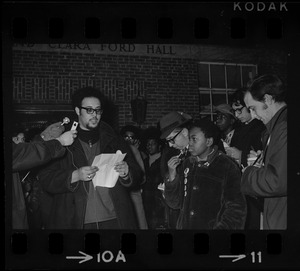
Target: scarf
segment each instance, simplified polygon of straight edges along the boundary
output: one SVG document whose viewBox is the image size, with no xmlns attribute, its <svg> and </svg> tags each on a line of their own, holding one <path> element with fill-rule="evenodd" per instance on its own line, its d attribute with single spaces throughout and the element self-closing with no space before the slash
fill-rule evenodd
<svg viewBox="0 0 300 271">
<path fill-rule="evenodd" d="M 89 145 L 93 145 L 94 144 L 99 140 L 99 136 L 100 136 L 98 128 L 91 130 L 84 130 L 79 127 L 77 128 L 78 132 L 78 138 L 82 141 L 89 144 Z"/>
</svg>

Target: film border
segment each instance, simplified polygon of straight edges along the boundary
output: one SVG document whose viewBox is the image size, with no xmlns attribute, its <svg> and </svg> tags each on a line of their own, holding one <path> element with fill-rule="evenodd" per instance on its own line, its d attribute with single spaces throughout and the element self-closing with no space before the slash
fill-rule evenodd
<svg viewBox="0 0 300 271">
<path fill-rule="evenodd" d="M 180 3 L 148 4 L 147 12 L 143 13 L 146 4 L 93 3 L 83 8 L 82 3 L 66 4 L 23 4 L 6 2 L 3 7 L 3 82 L 4 88 L 11 89 L 11 47 L 13 43 L 72 43 L 76 42 L 89 43 L 159 43 L 211 44 L 237 47 L 259 43 L 271 47 L 286 48 L 290 54 L 288 66 L 288 83 L 292 91 L 297 88 L 295 72 L 298 64 L 296 58 L 299 45 L 299 20 L 297 16 L 299 5 L 292 3 L 288 3 L 289 12 L 278 10 L 278 5 L 274 4 L 277 10 L 266 11 L 258 11 L 254 4 L 240 5 L 241 9 L 233 10 L 233 3 L 212 4 L 206 4 L 205 9 L 201 8 L 202 3 L 189 3 L 183 7 Z M 136 239 L 136 253 L 126 255 L 126 264 L 122 265 L 122 259 L 117 263 L 111 263 L 97 262 L 95 254 L 93 260 L 80 264 L 76 261 L 67 261 L 65 257 L 77 254 L 84 249 L 84 236 L 87 231 L 54 231 L 63 234 L 63 253 L 58 255 L 49 255 L 47 243 L 51 231 L 25 231 L 28 251 L 24 254 L 11 254 L 11 234 L 22 234 L 22 231 L 13 231 L 7 221 L 10 217 L 9 212 L 11 205 L 6 203 L 5 245 L 6 267 L 10 269 L 53 267 L 71 269 L 118 268 L 122 269 L 159 268 L 184 269 L 188 268 L 209 269 L 218 267 L 231 268 L 269 269 L 270 267 L 295 269 L 299 266 L 298 253 L 300 249 L 297 239 L 299 235 L 299 219 L 297 219 L 297 207 L 299 203 L 295 191 L 299 191 L 299 184 L 289 182 L 288 219 L 288 231 L 241 232 L 245 237 L 245 248 L 248 258 L 246 263 L 241 260 L 232 264 L 232 260 L 220 260 L 217 256 L 225 253 L 230 254 L 230 239 L 233 233 L 240 232 L 167 231 L 171 236 L 172 247 L 171 253 L 161 254 L 157 253 L 157 235 L 165 232 L 149 231 L 145 232 L 139 231 L 134 232 Z M 114 260 L 120 248 L 120 240 L 123 232 L 128 234 L 128 231 L 106 232 L 100 234 L 100 247 L 114 252 Z M 101 17 L 101 28 L 100 39 L 85 39 L 83 28 L 85 18 L 94 18 Z M 46 18 L 63 18 L 64 27 L 63 38 L 53 40 L 48 37 L 47 24 Z M 25 18 L 28 24 L 26 30 L 28 34 L 25 39 L 12 39 L 11 34 L 11 23 L 13 18 Z M 240 39 L 232 39 L 230 35 L 231 18 L 246 18 L 246 38 Z M 266 23 L 268 19 L 278 19 L 282 22 L 283 30 L 281 39 L 266 39 Z M 136 18 L 136 38 L 121 39 L 120 22 L 124 18 Z M 173 28 L 172 38 L 157 38 L 157 22 L 158 18 L 172 18 Z M 281 235 L 282 241 L 282 254 L 265 254 L 267 249 L 266 242 L 267 236 L 272 233 Z M 202 39 L 195 38 L 194 27 L 194 18 L 209 18 L 209 37 Z M 209 238 L 209 252 L 199 255 L 193 251 L 194 247 L 194 234 L 205 233 Z M 258 253 L 260 250 L 265 258 L 262 263 L 251 264 L 252 252 Z M 290 164 L 288 174 L 296 179 L 298 169 L 294 163 Z M 296 157 L 290 155 L 294 150 L 289 143 L 289 160 L 293 162 Z M 4 109 L 9 113 L 12 104 L 9 98 Z M 295 113 L 291 107 L 289 121 L 293 124 Z M 295 137 L 289 133 L 289 142 L 296 142 L 295 146 L 299 146 Z M 10 123 L 4 117 L 4 123 L 8 128 Z M 144 248 L 144 240 L 147 240 L 148 247 Z M 6 190 L 10 189 L 10 184 L 6 182 Z M 165 250 L 170 253 L 170 247 L 166 246 Z M 291 97 L 289 103 L 294 104 Z"/>
</svg>

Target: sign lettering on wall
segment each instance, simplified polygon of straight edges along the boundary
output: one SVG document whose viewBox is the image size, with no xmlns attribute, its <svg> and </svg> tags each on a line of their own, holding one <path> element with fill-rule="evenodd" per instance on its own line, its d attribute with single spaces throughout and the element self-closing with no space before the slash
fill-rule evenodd
<svg viewBox="0 0 300 271">
<path fill-rule="evenodd" d="M 70 44 L 14 44 L 13 49 L 16 50 L 44 51 L 52 52 L 53 51 L 61 52 L 94 53 L 102 54 L 135 55 L 139 55 L 155 57 L 190 57 L 195 56 L 195 54 L 199 53 L 199 48 L 191 45 L 150 44 L 86 44 L 72 43 Z"/>
<path fill-rule="evenodd" d="M 145 95 L 145 81 L 129 80 L 111 80 L 113 79 L 96 80 L 84 78 L 61 78 L 57 79 L 51 78 L 30 78 L 14 77 L 13 82 L 13 101 L 46 101 L 49 103 L 55 103 L 59 101 L 63 103 L 70 101 L 74 89 L 89 86 L 91 86 L 102 90 L 105 95 L 114 101 L 120 100 L 123 101 L 129 101 L 135 98 L 138 94 Z"/>
</svg>

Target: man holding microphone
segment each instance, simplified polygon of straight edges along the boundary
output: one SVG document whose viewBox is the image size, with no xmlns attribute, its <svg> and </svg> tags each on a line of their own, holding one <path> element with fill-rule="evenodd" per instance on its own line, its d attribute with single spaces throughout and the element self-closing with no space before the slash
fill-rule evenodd
<svg viewBox="0 0 300 271">
<path fill-rule="evenodd" d="M 28 225 L 26 207 L 19 174 L 20 171 L 27 170 L 43 165 L 54 159 L 62 156 L 66 152 L 64 146 L 68 146 L 72 144 L 77 135 L 77 131 L 68 131 L 64 133 L 65 128 L 58 122 L 47 127 L 41 134 L 39 140 L 28 143 L 12 143 L 12 170 L 13 174 L 12 183 L 12 189 L 13 193 L 12 198 L 12 227 L 15 229 L 27 229 Z"/>
</svg>

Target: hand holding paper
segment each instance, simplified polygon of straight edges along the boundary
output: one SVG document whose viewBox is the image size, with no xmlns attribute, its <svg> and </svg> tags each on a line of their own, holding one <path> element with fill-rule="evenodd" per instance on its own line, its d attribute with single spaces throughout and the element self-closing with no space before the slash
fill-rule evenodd
<svg viewBox="0 0 300 271">
<path fill-rule="evenodd" d="M 89 181 L 95 176 L 97 171 L 99 170 L 98 168 L 94 166 L 90 167 L 91 166 L 84 166 L 86 167 L 82 167 L 78 170 L 79 172 L 79 179 L 85 181 Z"/>
<path fill-rule="evenodd" d="M 72 176 L 71 183 L 73 183 L 77 182 L 81 180 L 82 181 L 91 181 L 94 177 L 99 169 L 95 166 L 85 166 L 73 171 Z"/>
<path fill-rule="evenodd" d="M 121 178 L 122 177 L 123 178 L 128 176 L 129 171 L 128 164 L 124 161 L 123 161 L 116 163 L 116 164 L 114 168 L 119 174 Z"/>
<path fill-rule="evenodd" d="M 95 157 L 92 166 L 96 166 L 100 169 L 97 171 L 95 176 L 92 181 L 93 181 L 94 187 L 98 186 L 107 187 L 109 188 L 114 187 L 118 179 L 119 175 L 119 174 L 123 174 L 128 173 L 128 166 L 126 162 L 121 163 L 126 155 L 127 154 L 123 154 L 119 151 L 118 151 L 114 154 L 101 154 Z M 117 172 L 117 169 L 114 168 L 118 168 Z"/>
</svg>

